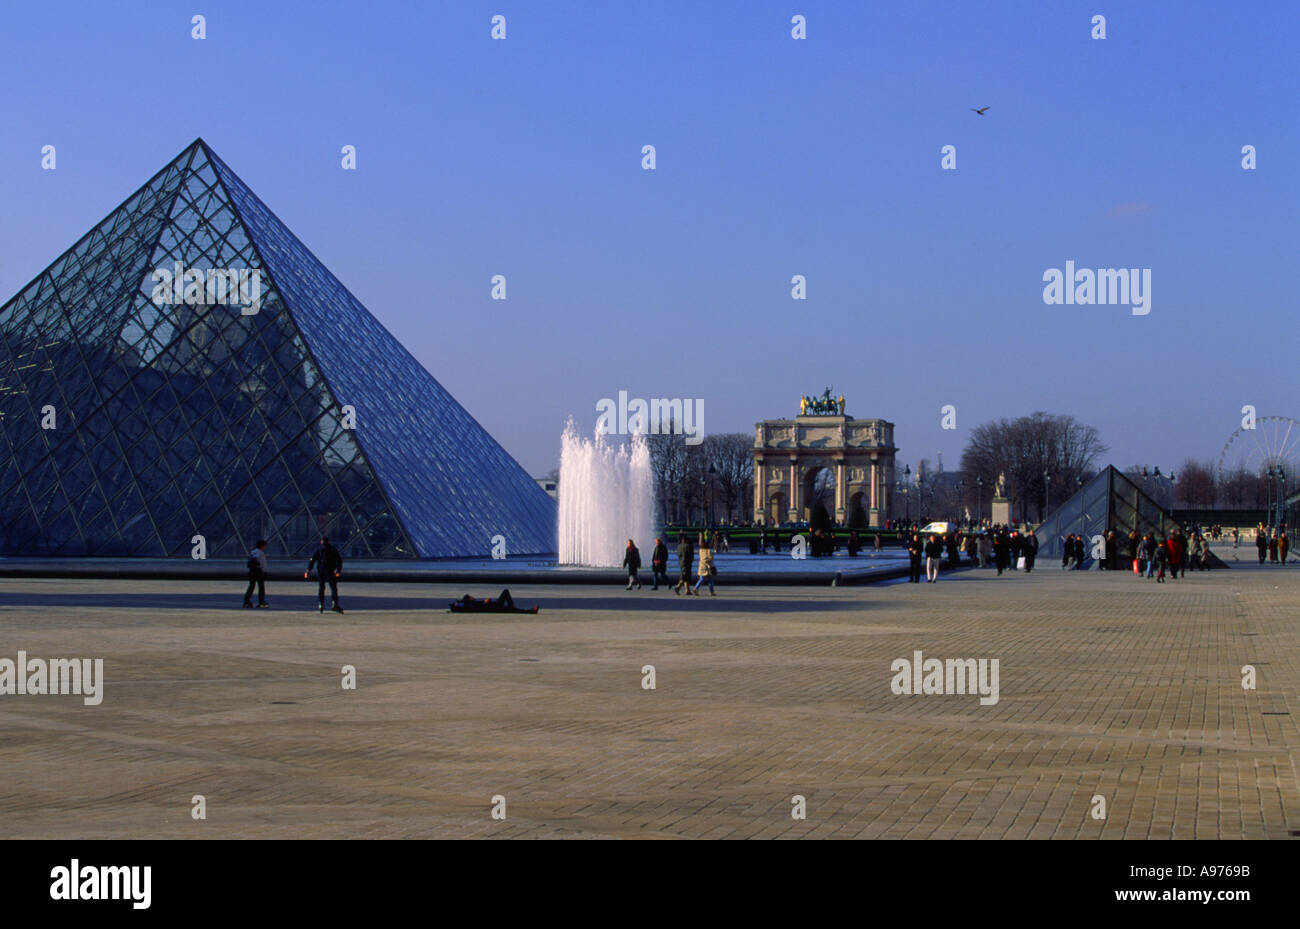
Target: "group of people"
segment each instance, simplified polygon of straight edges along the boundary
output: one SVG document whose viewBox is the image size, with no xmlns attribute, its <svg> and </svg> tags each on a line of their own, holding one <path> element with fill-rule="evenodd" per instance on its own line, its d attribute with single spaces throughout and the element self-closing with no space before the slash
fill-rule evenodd
<svg viewBox="0 0 1300 929">
<path fill-rule="evenodd" d="M 1127 560 L 1136 574 L 1146 578 L 1154 577 L 1162 583 L 1167 573 L 1172 578 L 1183 577 L 1189 566 L 1193 571 L 1208 570 L 1211 566 L 1210 540 L 1201 531 L 1193 531 L 1190 541 L 1181 527 L 1175 527 L 1166 533 L 1150 531 L 1140 535 L 1135 529 L 1125 537 L 1112 530 L 1104 536 L 1098 568 L 1102 570 L 1121 570 L 1121 544 L 1126 548 Z"/>
<path fill-rule="evenodd" d="M 909 582 L 919 582 L 923 557 L 927 582 L 937 582 L 940 567 L 945 555 L 950 566 L 959 564 L 963 552 L 982 568 L 991 564 L 996 567 L 999 577 L 1007 569 L 1033 571 L 1039 546 L 1038 540 L 1033 530 L 1023 533 L 1003 525 L 996 525 L 984 532 L 964 534 L 959 531 L 943 533 L 930 533 L 926 540 L 914 524 L 905 541 L 909 559 Z"/>
<path fill-rule="evenodd" d="M 326 585 L 330 588 L 333 611 L 341 614 L 345 612 L 340 606 L 338 594 L 338 581 L 341 575 L 343 560 L 340 553 L 327 536 L 321 536 L 316 550 L 313 554 L 303 575 L 304 579 L 309 578 L 313 568 L 317 569 L 319 584 L 318 594 L 319 612 L 324 612 Z M 249 577 L 243 603 L 243 608 L 253 608 L 252 598 L 255 589 L 258 595 L 257 608 L 267 608 L 269 604 L 266 599 L 265 584 L 268 574 L 268 566 L 265 552 L 268 542 L 264 539 L 259 539 L 249 555 L 247 565 Z"/>
<path fill-rule="evenodd" d="M 1264 564 L 1267 560 L 1272 563 L 1279 563 L 1285 566 L 1289 551 L 1289 540 L 1284 526 L 1269 530 L 1261 524 L 1256 531 L 1256 544 L 1258 552 L 1259 563 Z M 1240 542 L 1234 529 L 1234 550 Z"/>
<path fill-rule="evenodd" d="M 679 581 L 671 586 L 676 594 L 699 595 L 699 587 L 706 582 L 711 596 L 715 595 L 715 579 L 717 572 L 714 562 L 714 551 L 719 535 L 715 532 L 712 537 L 702 532 L 698 536 L 699 551 L 698 577 L 692 589 L 691 583 L 692 571 L 696 558 L 696 552 L 686 532 L 680 534 L 676 551 L 679 570 Z M 658 590 L 661 580 L 665 587 L 669 586 L 667 573 L 668 555 L 667 547 L 662 538 L 657 537 L 651 554 L 652 590 Z M 628 572 L 627 590 L 640 589 L 639 571 L 642 564 L 640 553 L 633 540 L 629 538 L 622 565 Z"/>
</svg>

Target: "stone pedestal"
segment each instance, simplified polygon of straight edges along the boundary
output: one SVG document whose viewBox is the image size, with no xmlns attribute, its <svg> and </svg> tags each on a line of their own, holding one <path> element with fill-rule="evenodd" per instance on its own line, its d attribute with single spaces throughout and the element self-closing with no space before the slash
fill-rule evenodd
<svg viewBox="0 0 1300 929">
<path fill-rule="evenodd" d="M 992 502 L 991 519 L 993 524 L 1011 525 L 1011 502 L 1009 498 L 1001 497 L 994 497 Z"/>
</svg>

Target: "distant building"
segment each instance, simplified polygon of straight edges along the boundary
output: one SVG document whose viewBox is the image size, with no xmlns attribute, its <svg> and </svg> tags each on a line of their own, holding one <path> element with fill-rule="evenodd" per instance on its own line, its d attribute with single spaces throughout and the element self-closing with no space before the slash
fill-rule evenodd
<svg viewBox="0 0 1300 929">
<path fill-rule="evenodd" d="M 536 478 L 536 483 L 552 498 L 558 500 L 558 481 L 551 478 Z"/>
</svg>

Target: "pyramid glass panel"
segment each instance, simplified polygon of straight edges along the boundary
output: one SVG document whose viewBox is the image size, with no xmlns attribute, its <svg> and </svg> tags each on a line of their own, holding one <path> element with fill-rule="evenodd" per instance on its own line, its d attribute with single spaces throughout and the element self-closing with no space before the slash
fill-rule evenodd
<svg viewBox="0 0 1300 929">
<path fill-rule="evenodd" d="M 0 500 L 0 555 L 126 555 L 189 557 L 194 534 L 204 535 L 210 557 L 242 557 L 260 536 L 269 539 L 271 555 L 305 556 L 326 531 L 349 557 L 461 557 L 486 555 L 492 535 L 504 534 L 513 553 L 536 554 L 555 551 L 555 503 L 278 220 L 231 170 L 199 139 L 0 309 L 0 470 L 7 484 Z M 42 422 L 49 406 L 57 422 Z"/>
</svg>

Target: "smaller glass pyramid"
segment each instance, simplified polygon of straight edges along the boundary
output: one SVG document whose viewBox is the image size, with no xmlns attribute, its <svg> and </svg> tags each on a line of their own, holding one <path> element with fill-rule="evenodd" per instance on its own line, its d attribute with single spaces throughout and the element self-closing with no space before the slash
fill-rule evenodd
<svg viewBox="0 0 1300 929">
<path fill-rule="evenodd" d="M 1159 506 L 1134 482 L 1112 466 L 1108 466 L 1090 480 L 1073 496 L 1050 514 L 1036 530 L 1041 558 L 1060 558 L 1063 554 L 1065 538 L 1069 535 L 1083 535 L 1085 539 L 1085 566 L 1092 567 L 1093 539 L 1112 530 L 1116 531 L 1120 553 L 1127 552 L 1129 534 L 1135 530 L 1140 538 L 1148 532 L 1158 533 L 1162 539 L 1179 524 L 1170 513 Z"/>
</svg>

